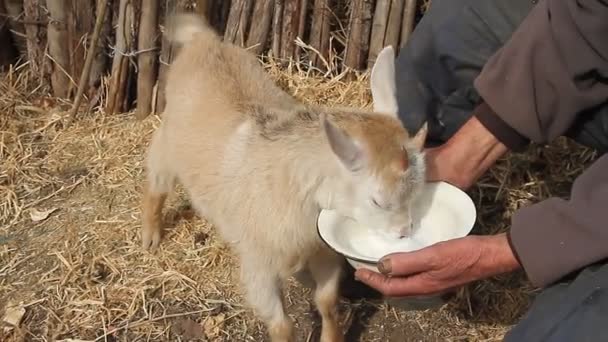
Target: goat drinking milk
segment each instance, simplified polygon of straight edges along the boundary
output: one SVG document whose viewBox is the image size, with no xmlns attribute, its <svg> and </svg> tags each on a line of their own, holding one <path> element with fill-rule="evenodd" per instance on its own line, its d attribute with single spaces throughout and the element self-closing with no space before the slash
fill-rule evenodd
<svg viewBox="0 0 608 342">
<path fill-rule="evenodd" d="M 197 16 L 181 14 L 173 17 L 168 28 L 168 38 L 181 45 L 181 51 L 170 67 L 166 87 L 166 104 L 161 125 L 154 134 L 147 156 L 147 179 L 144 193 L 142 242 L 145 249 L 158 247 L 161 236 L 161 214 L 164 201 L 176 181 L 184 186 L 195 210 L 217 228 L 222 238 L 231 243 L 240 261 L 241 280 L 249 304 L 266 324 L 272 341 L 292 341 L 294 336 L 291 320 L 284 311 L 281 287 L 284 280 L 302 270 L 307 270 L 316 284 L 314 300 L 322 318 L 321 341 L 344 341 L 337 314 L 338 288 L 343 260 L 323 244 L 316 232 L 316 221 L 321 209 L 334 209 L 396 238 L 407 235 L 410 229 L 409 204 L 424 181 L 424 161 L 422 149 L 426 134 L 426 125 L 413 137 L 409 136 L 397 117 L 394 80 L 393 49 L 389 46 L 380 53 L 373 68 L 371 82 L 374 111 L 346 108 L 328 108 L 301 103 L 275 85 L 254 56 L 243 49 L 224 42 Z"/>
</svg>

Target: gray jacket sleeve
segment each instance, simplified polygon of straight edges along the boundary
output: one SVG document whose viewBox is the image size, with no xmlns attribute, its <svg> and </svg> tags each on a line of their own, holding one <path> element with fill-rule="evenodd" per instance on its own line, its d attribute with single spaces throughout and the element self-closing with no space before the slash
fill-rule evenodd
<svg viewBox="0 0 608 342">
<path fill-rule="evenodd" d="M 507 42 L 487 63 L 474 84 L 484 101 L 474 114 L 500 140 L 513 150 L 521 150 L 529 142 L 548 143 L 567 132 L 574 122 L 591 109 L 608 102 L 608 3 L 604 0 L 541 0 L 533 9 Z M 604 156 L 575 181 L 570 200 L 553 198 L 520 210 L 514 215 L 510 235 L 512 245 L 531 281 L 538 286 L 546 286 L 580 267 L 608 258 L 608 157 Z"/>
</svg>

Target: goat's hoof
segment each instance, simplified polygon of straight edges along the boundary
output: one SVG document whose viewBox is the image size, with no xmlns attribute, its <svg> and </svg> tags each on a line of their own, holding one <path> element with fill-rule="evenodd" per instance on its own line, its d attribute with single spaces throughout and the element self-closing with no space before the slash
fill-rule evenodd
<svg viewBox="0 0 608 342">
<path fill-rule="evenodd" d="M 158 249 L 160 242 L 160 231 L 143 230 L 142 235 L 142 248 L 147 251 L 155 251 Z"/>
</svg>

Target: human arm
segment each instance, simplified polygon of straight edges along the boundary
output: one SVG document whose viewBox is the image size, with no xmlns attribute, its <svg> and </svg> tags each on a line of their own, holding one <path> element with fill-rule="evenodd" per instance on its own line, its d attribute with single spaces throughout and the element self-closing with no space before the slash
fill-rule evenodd
<svg viewBox="0 0 608 342">
<path fill-rule="evenodd" d="M 528 142 L 548 143 L 565 134 L 577 119 L 587 114 L 590 109 L 605 103 L 608 98 L 608 41 L 605 36 L 608 31 L 608 3 L 597 0 L 545 0 L 539 2 L 502 48 L 488 60 L 474 85 L 484 101 L 476 110 L 474 117 L 509 150 L 522 151 Z M 607 186 L 608 165 L 606 161 L 599 160 L 574 182 L 570 200 L 551 198 L 517 211 L 513 217 L 509 236 L 514 250 L 533 284 L 542 287 L 583 266 L 608 257 L 607 230 L 602 223 L 607 216 L 600 216 L 599 207 L 608 203 L 608 194 L 602 193 L 602 187 Z M 455 135 L 452 143 L 440 148 L 439 152 L 430 151 L 430 162 L 435 160 L 449 170 L 451 165 L 474 164 L 475 159 L 464 154 L 461 160 L 446 161 L 444 155 L 459 155 L 457 146 L 466 146 L 464 142 L 456 144 L 459 137 Z M 463 172 L 464 176 L 474 178 L 480 172 Z M 461 184 L 473 184 L 470 180 Z M 485 164 L 479 169 L 486 170 Z"/>
<path fill-rule="evenodd" d="M 429 179 L 444 180 L 466 189 L 501 156 L 508 150 L 522 151 L 529 142 L 548 143 L 562 135 L 572 126 L 573 122 L 587 111 L 605 102 L 608 97 L 608 41 L 604 38 L 608 29 L 608 4 L 597 0 L 578 1 L 546 0 L 538 3 L 504 47 L 490 59 L 474 83 L 484 101 L 477 108 L 472 118 L 444 145 L 427 151 Z M 605 227 L 606 216 L 601 212 L 608 202 L 607 184 L 608 162 L 604 156 L 575 181 L 570 200 L 553 198 L 519 210 L 513 217 L 511 230 L 500 243 L 504 250 L 508 246 L 520 262 L 533 284 L 542 287 L 581 267 L 608 257 L 608 231 Z M 359 271 L 358 278 L 374 287 L 390 280 L 383 276 Z M 422 279 L 418 277 L 393 277 L 391 283 L 402 282 L 414 286 L 409 279 Z M 444 249 L 453 249 L 454 256 L 458 256 L 456 241 L 443 243 Z M 403 258 L 403 263 L 413 260 L 420 251 Z M 447 281 L 438 287 L 450 288 L 452 284 Z M 471 279 L 464 271 L 461 282 Z M 497 270 L 502 267 L 499 262 L 492 266 Z"/>
<path fill-rule="evenodd" d="M 606 102 L 608 98 L 608 41 L 605 36 L 608 31 L 608 3 L 597 0 L 545 0 L 538 3 L 504 47 L 489 60 L 474 83 L 489 109 L 477 113 L 478 120 L 498 137 L 510 150 L 521 151 L 527 142 L 548 143 L 567 132 L 574 122 L 593 108 Z M 603 223 L 607 217 L 601 213 L 608 202 L 608 160 L 603 156 L 575 181 L 569 201 L 555 197 L 521 209 L 514 214 L 509 234 L 513 249 L 532 283 L 537 286 L 544 287 L 579 268 L 608 257 L 608 231 Z"/>
</svg>

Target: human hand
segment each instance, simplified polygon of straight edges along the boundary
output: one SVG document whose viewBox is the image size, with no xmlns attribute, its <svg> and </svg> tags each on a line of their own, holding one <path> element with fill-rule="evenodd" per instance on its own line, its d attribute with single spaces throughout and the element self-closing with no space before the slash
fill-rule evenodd
<svg viewBox="0 0 608 342">
<path fill-rule="evenodd" d="M 493 236 L 469 236 L 439 243 L 414 252 L 389 254 L 380 260 L 378 267 L 382 274 L 365 269 L 358 269 L 355 273 L 356 279 L 379 291 L 384 295 L 390 297 L 398 297 L 428 295 L 437 294 L 464 285 L 473 281 L 516 270 L 521 267 L 510 246 L 505 233 Z"/>
<path fill-rule="evenodd" d="M 444 181 L 458 187 L 463 190 L 470 188 L 479 177 L 499 158 L 509 150 L 504 145 L 473 116 L 444 144 L 440 146 L 426 149 L 427 181 Z"/>
</svg>

